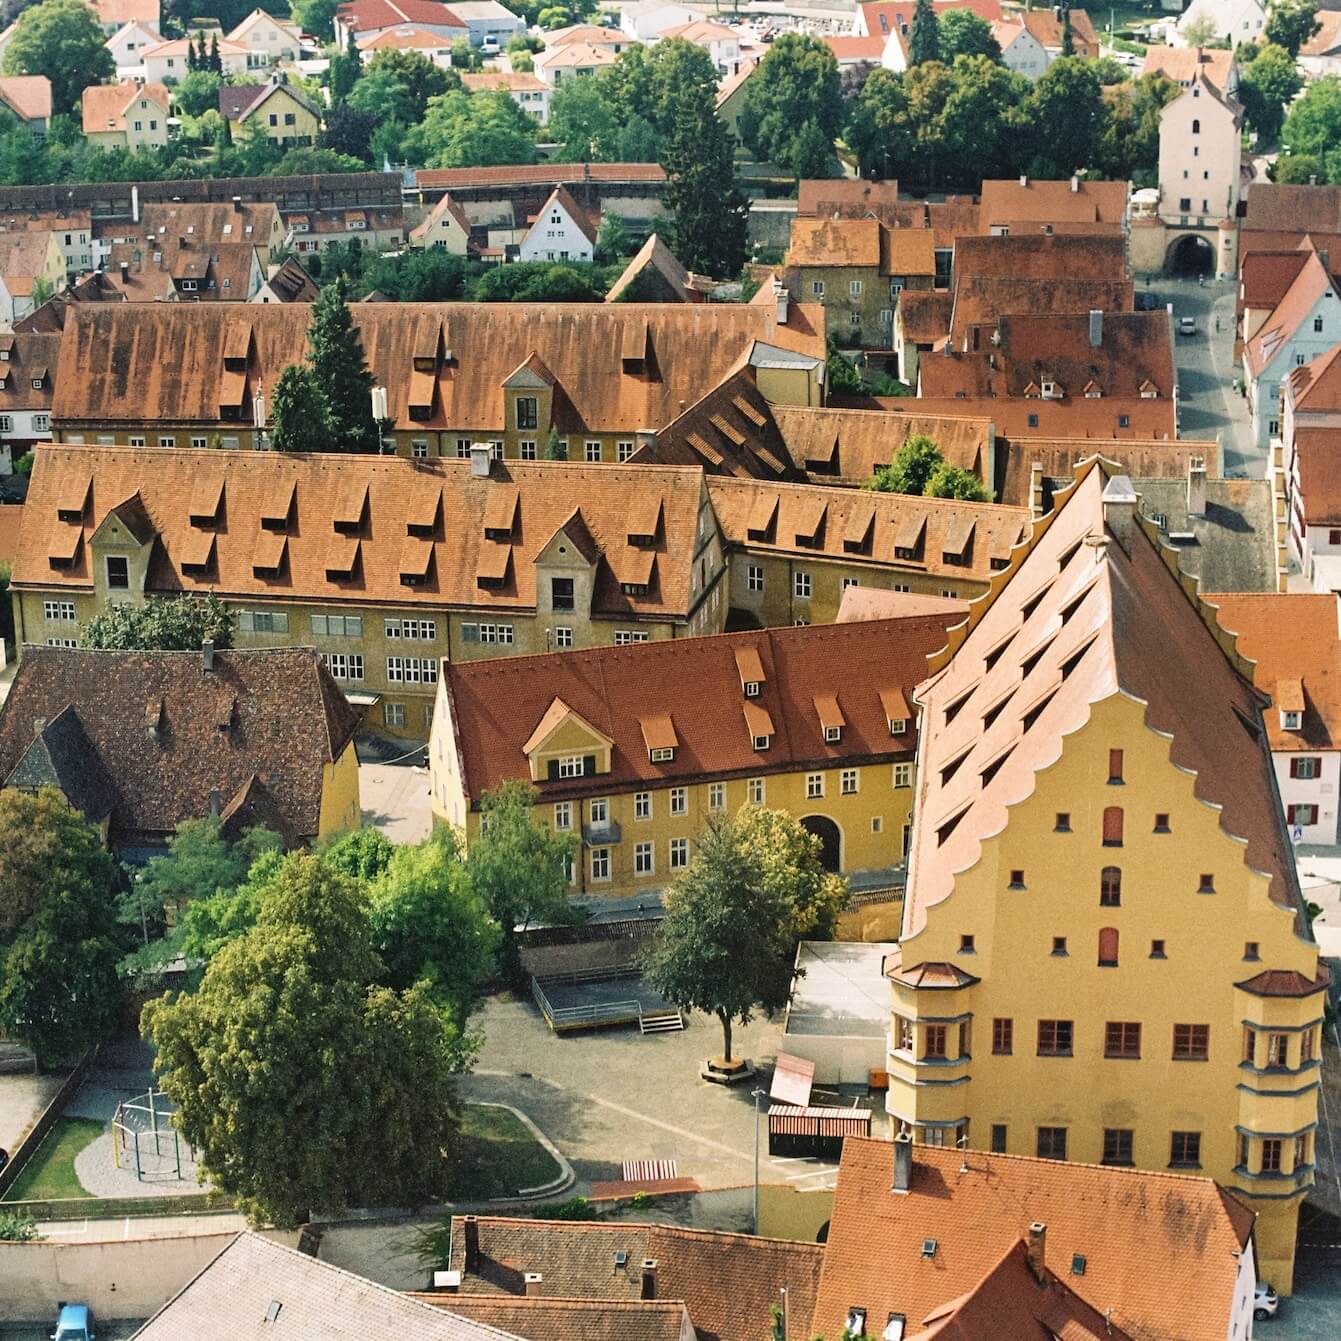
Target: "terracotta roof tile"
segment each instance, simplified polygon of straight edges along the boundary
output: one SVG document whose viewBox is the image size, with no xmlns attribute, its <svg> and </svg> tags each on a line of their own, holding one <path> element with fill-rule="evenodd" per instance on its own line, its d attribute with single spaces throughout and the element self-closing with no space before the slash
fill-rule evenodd
<svg viewBox="0 0 1341 1341">
<path fill-rule="evenodd" d="M 402 24 L 429 24 L 440 27 L 459 27 L 464 30 L 467 25 L 446 5 L 433 0 L 355 0 L 337 7 L 336 16 L 341 24 L 357 33 L 377 28 L 392 27 Z"/>
<path fill-rule="evenodd" d="M 904 339 L 916 345 L 931 345 L 948 335 L 954 304 L 953 294 L 945 291 L 905 289 L 899 298 L 898 317 L 903 333 Z"/>
<path fill-rule="evenodd" d="M 50 231 L 33 231 L 0 234 L 0 274 L 11 294 L 31 295 L 33 281 L 43 274 L 48 257 L 52 236 Z"/>
<path fill-rule="evenodd" d="M 157 83 L 141 83 L 132 80 L 110 85 L 91 85 L 84 90 L 82 96 L 82 126 L 85 135 L 103 132 L 126 130 L 126 110 L 132 102 L 140 98 L 148 98 L 157 104 L 162 116 L 166 118 L 170 109 L 170 95 L 164 85 Z"/>
<path fill-rule="evenodd" d="M 1111 1309 L 1115 1325 L 1143 1341 L 1220 1341 L 1229 1331 L 1240 1254 L 1251 1233 L 1253 1214 L 1206 1178 L 991 1154 L 914 1145 L 909 1193 L 891 1194 L 892 1145 L 850 1136 L 844 1143 L 819 1294 L 808 1333 L 838 1336 L 852 1306 L 866 1308 L 869 1335 L 878 1335 L 891 1312 L 907 1316 L 910 1338 L 918 1321 L 975 1291 L 1003 1256 L 1014 1251 L 1033 1221 L 1046 1225 L 1045 1264 L 1100 1315 Z M 1037 1329 L 970 1331 L 966 1336 L 1031 1341 L 1041 1336 L 1086 1337 L 1067 1327 Z M 1083 1277 L 1070 1273 L 1076 1255 L 1085 1258 Z M 936 1239 L 935 1257 L 923 1257 L 922 1243 Z"/>
<path fill-rule="evenodd" d="M 1091 704 L 1118 691 L 1144 702 L 1147 726 L 1169 735 L 1171 762 L 1195 776 L 1195 795 L 1219 809 L 1222 830 L 1244 840 L 1243 864 L 1270 877 L 1270 899 L 1301 917 L 1302 902 L 1291 847 L 1280 810 L 1268 742 L 1260 730 L 1262 699 L 1236 670 L 1140 525 L 1124 548 L 1109 532 L 1103 499 L 1108 476 L 1100 461 L 1086 467 L 993 598 L 974 605 L 973 624 L 945 671 L 918 690 L 929 747 L 919 773 L 917 807 L 903 925 L 905 940 L 924 924 L 930 907 L 948 897 L 955 875 L 979 861 L 982 840 L 1005 824 L 1006 804 L 1031 793 L 1035 773 L 1057 757 L 1061 740 L 1088 720 Z M 1006 763 L 984 783 L 981 766 L 1014 744 Z M 1107 538 L 1103 563 L 1097 564 L 1083 541 L 1090 536 Z M 1010 688 L 1016 691 L 986 731 L 982 717 Z M 985 668 L 984 656 L 1010 638 L 1010 650 Z M 946 774 L 941 765 L 967 752 L 969 763 Z M 1114 488 L 1132 489 L 1126 477 L 1114 477 Z M 939 830 L 953 816 L 957 821 L 950 833 Z"/>
<path fill-rule="evenodd" d="M 1246 208 L 1241 227 L 1245 232 L 1262 231 L 1276 231 L 1286 234 L 1307 232 L 1341 234 L 1341 185 L 1304 185 L 1257 182 L 1245 198 Z"/>
<path fill-rule="evenodd" d="M 46 333 L 40 334 L 16 333 L 8 336 L 0 336 L 0 351 L 8 357 L 0 359 L 0 414 L 24 410 L 44 410 L 50 408 L 54 393 L 54 382 L 58 355 L 59 335 Z M 43 385 L 35 388 L 33 382 L 40 379 Z"/>
<path fill-rule="evenodd" d="M 93 6 L 100 23 L 122 25 L 131 22 L 137 22 L 157 25 L 160 19 L 160 0 L 93 0 Z"/>
<path fill-rule="evenodd" d="M 1302 506 L 1306 523 L 1311 526 L 1341 526 L 1341 435 L 1333 428 L 1296 428 L 1294 436 L 1295 463 L 1299 478 L 1298 503 Z"/>
<path fill-rule="evenodd" d="M 657 233 L 653 232 L 607 292 L 605 302 L 609 303 L 622 301 L 624 296 L 635 284 L 642 298 L 654 297 L 664 301 L 698 303 L 706 300 L 704 289 L 711 285 L 695 284 L 696 277 L 680 263 Z"/>
<path fill-rule="evenodd" d="M 1254 995 L 1273 997 L 1306 997 L 1326 990 L 1330 983 L 1330 971 L 1327 965 L 1320 963 L 1315 977 L 1311 979 L 1296 970 L 1265 970 L 1250 978 L 1234 984 L 1240 989 Z"/>
<path fill-rule="evenodd" d="M 911 756 L 913 733 L 891 737 L 879 692 L 882 687 L 906 694 L 924 670 L 927 657 L 945 645 L 945 629 L 961 617 L 953 610 L 903 619 L 797 629 L 783 628 L 481 662 L 444 664 L 443 675 L 457 728 L 467 794 L 472 804 L 506 778 L 527 776 L 527 754 L 571 711 L 613 743 L 610 772 L 593 778 L 541 782 L 545 800 L 706 777 L 759 775 L 842 761 L 845 765 Z M 834 698 L 847 724 L 840 744 L 825 742 L 814 703 L 826 695 Z M 653 719 L 664 719 L 677 743 L 673 761 L 651 763 L 648 730 Z M 755 751 L 752 736 L 773 736 L 769 752 Z M 742 697 L 745 680 L 761 681 L 759 696 Z"/>
<path fill-rule="evenodd" d="M 448 47 L 454 39 L 414 25 L 407 25 L 402 27 L 387 29 L 357 40 L 357 45 L 361 51 L 398 50 L 436 50 Z M 473 76 L 462 76 L 463 82 Z"/>
<path fill-rule="evenodd" d="M 1180 47 L 1165 45 L 1152 45 L 1147 47 L 1139 76 L 1159 74 L 1184 87 L 1188 86 L 1199 72 L 1221 91 L 1227 90 L 1233 73 L 1234 59 L 1233 53 L 1227 49 Z"/>
<path fill-rule="evenodd" d="M 216 530 L 215 568 L 204 572 L 184 571 L 180 554 L 194 528 L 188 510 L 205 459 L 185 450 L 63 446 L 39 448 L 27 503 L 17 583 L 75 590 L 92 587 L 86 544 L 70 567 L 53 567 L 48 556 L 82 525 L 90 536 L 110 510 L 138 488 L 156 536 L 146 585 L 153 592 L 214 590 L 227 597 L 258 596 L 273 600 L 323 600 L 527 610 L 537 601 L 534 559 L 581 499 L 585 525 L 603 557 L 597 568 L 592 610 L 598 615 L 686 616 L 702 477 L 692 469 L 495 461 L 489 478 L 473 476 L 469 462 L 333 454 L 311 455 L 216 451 L 207 460 L 223 477 L 228 526 Z M 651 549 L 661 557 L 654 584 L 644 596 L 623 594 L 612 568 L 629 546 L 626 521 L 636 499 L 655 489 L 662 498 L 663 529 Z M 407 586 L 402 569 L 408 512 L 426 481 L 441 485 L 443 501 L 426 580 Z M 490 500 L 503 489 L 518 494 L 519 521 L 511 541 L 512 561 L 499 588 L 480 588 L 476 578 L 490 545 L 483 528 Z M 351 581 L 331 577 L 339 538 L 330 523 L 350 481 L 369 490 L 357 572 Z M 73 525 L 60 519 L 58 509 L 83 518 Z"/>
<path fill-rule="evenodd" d="M 437 1293 L 414 1293 L 410 1297 L 465 1319 L 495 1327 L 528 1341 L 684 1341 L 686 1330 L 692 1339 L 693 1328 L 682 1300 L 578 1299 Z"/>
<path fill-rule="evenodd" d="M 1335 54 L 1341 46 L 1341 10 L 1323 10 L 1317 14 L 1318 29 L 1300 48 L 1299 55 L 1305 57 L 1324 57 Z"/>
<path fill-rule="evenodd" d="M 1120 231 L 1126 216 L 1128 188 L 1126 182 L 1080 180 L 1074 190 L 1069 180 L 1044 180 L 1029 178 L 1023 184 L 1018 180 L 985 180 L 982 184 L 978 232 L 986 234 L 996 225 L 1053 225 L 1056 231 L 1069 227 L 1101 225 L 1105 230 Z"/>
<path fill-rule="evenodd" d="M 1063 23 L 1051 9 L 1023 10 L 1017 18 L 1044 48 L 1060 50 L 1065 40 Z M 1069 12 L 1077 56 L 1098 55 L 1098 36 L 1086 10 L 1072 7 Z"/>
<path fill-rule="evenodd" d="M 1303 365 L 1294 369 L 1288 374 L 1289 392 L 1296 412 L 1323 413 L 1341 410 L 1341 344 Z"/>
<path fill-rule="evenodd" d="M 1310 254 L 1286 293 L 1244 349 L 1244 365 L 1251 376 L 1259 376 L 1273 361 L 1301 324 L 1309 315 L 1325 292 L 1335 292 L 1334 281 L 1316 252 Z"/>
<path fill-rule="evenodd" d="M 311 648 L 215 652 L 213 670 L 204 669 L 200 652 L 113 652 L 26 646 L 0 719 L 0 778 L 8 778 L 33 746 L 35 721 L 51 722 L 70 709 L 81 726 L 88 753 L 78 760 L 80 767 L 100 770 L 107 777 L 113 838 L 166 841 L 181 820 L 208 815 L 255 778 L 267 789 L 283 834 L 290 843 L 307 841 L 318 835 L 324 765 L 340 758 L 360 721 Z M 146 705 L 153 705 L 152 730 L 146 730 Z"/>
<path fill-rule="evenodd" d="M 810 266 L 878 268 L 881 264 L 881 225 L 873 219 L 846 219 L 812 218 L 799 216 L 792 221 L 790 246 L 784 263 L 789 267 Z"/>
<path fill-rule="evenodd" d="M 52 93 L 50 80 L 44 75 L 10 75 L 0 77 L 0 100 L 17 116 L 24 121 L 49 121 L 52 114 Z"/>
</svg>

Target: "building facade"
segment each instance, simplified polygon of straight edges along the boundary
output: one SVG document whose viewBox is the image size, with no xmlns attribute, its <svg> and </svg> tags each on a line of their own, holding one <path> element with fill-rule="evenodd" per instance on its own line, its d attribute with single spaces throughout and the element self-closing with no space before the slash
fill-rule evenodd
<svg viewBox="0 0 1341 1341">
<path fill-rule="evenodd" d="M 1253 1208 L 1261 1276 L 1286 1292 L 1292 1287 L 1297 1212 L 1314 1176 L 1322 1017 L 1327 981 L 1304 909 L 1263 722 L 1265 699 L 1246 678 L 1252 669 L 1177 575 L 1176 561 L 1138 517 L 1131 483 L 1093 463 L 1043 523 L 989 600 L 978 603 L 916 696 L 922 713 L 914 828 L 900 948 L 885 959 L 892 995 L 888 1111 L 920 1143 L 1209 1174 Z"/>
</svg>

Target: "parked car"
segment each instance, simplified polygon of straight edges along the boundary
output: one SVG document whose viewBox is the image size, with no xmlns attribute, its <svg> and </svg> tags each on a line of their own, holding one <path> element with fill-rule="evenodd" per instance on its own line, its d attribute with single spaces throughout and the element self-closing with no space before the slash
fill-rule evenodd
<svg viewBox="0 0 1341 1341">
<path fill-rule="evenodd" d="M 488 35 L 483 40 L 481 44 L 481 51 L 484 56 L 495 56 L 499 54 L 500 50 L 500 45 L 497 37 L 493 35 Z"/>
<path fill-rule="evenodd" d="M 60 1305 L 55 1331 L 52 1335 L 52 1341 L 95 1341 L 92 1315 L 87 1305 L 74 1303 L 65 1303 Z"/>
<path fill-rule="evenodd" d="M 1195 317 L 1189 316 L 1184 316 L 1179 319 L 1178 328 L 1180 334 L 1186 336 L 1191 336 L 1196 334 L 1197 330 L 1197 325 Z"/>
<path fill-rule="evenodd" d="M 1273 1316 L 1277 1313 L 1279 1305 L 1279 1299 L 1275 1290 L 1270 1284 L 1262 1283 L 1256 1287 L 1254 1298 L 1254 1318 L 1259 1321 Z"/>
</svg>

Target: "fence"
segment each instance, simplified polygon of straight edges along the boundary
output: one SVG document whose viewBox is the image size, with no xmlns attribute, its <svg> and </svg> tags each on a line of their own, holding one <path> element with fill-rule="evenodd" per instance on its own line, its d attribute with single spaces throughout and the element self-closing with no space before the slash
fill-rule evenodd
<svg viewBox="0 0 1341 1341">
<path fill-rule="evenodd" d="M 545 992 L 540 979 L 532 977 L 532 996 L 552 1030 L 557 1032 L 615 1024 L 642 1022 L 641 1002 L 635 998 L 570 1007 L 554 1007 Z M 574 985 L 584 982 L 606 981 L 622 978 L 636 978 L 640 975 L 636 969 L 614 972 L 607 969 L 593 969 L 586 971 L 545 978 L 544 982 L 553 985 Z"/>
<path fill-rule="evenodd" d="M 65 1106 L 81 1084 L 97 1052 L 96 1047 L 85 1053 L 62 1085 L 11 1153 L 9 1162 L 0 1173 L 0 1200 L 17 1179 L 24 1166 L 34 1153 L 63 1111 Z"/>
</svg>

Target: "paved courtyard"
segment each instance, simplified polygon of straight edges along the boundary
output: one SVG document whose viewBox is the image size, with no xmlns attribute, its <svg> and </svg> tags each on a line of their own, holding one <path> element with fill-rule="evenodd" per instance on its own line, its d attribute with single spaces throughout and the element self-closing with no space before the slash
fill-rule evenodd
<svg viewBox="0 0 1341 1341">
<path fill-rule="evenodd" d="M 397 763 L 361 762 L 359 770 L 360 798 L 364 825 L 379 829 L 394 843 L 413 844 L 428 837 L 431 827 L 431 813 L 428 772 L 423 763 L 424 753 L 416 752 L 408 759 Z"/>
</svg>

